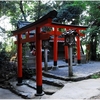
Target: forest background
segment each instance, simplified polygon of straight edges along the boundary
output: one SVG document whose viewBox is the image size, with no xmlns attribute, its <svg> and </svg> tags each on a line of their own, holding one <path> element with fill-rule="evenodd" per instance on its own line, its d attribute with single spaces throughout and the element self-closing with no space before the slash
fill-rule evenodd
<svg viewBox="0 0 100 100">
<path fill-rule="evenodd" d="M 71 25 L 77 25 L 88 26 L 87 30 L 82 32 L 85 34 L 85 37 L 82 37 L 81 40 L 81 44 L 84 46 L 89 45 L 90 47 L 90 52 L 89 50 L 90 56 L 90 60 L 100 60 L 100 22 L 100 1 L 63 1 L 58 1 L 52 0 L 45 2 L 41 0 L 42 1 L 28 1 L 30 0 L 22 1 L 9 1 L 3 0 L 5 1 L 0 1 L 0 39 L 2 39 L 0 43 L 0 52 L 4 51 L 11 56 L 16 53 L 16 46 L 14 43 L 13 37 L 12 39 L 11 37 L 12 33 L 11 32 L 12 30 L 16 30 L 18 21 L 23 21 L 34 22 L 46 14 L 50 11 L 55 9 L 58 13 L 56 18 L 53 19 L 54 22 Z M 1 52 L 0 54 L 2 54 Z"/>
</svg>

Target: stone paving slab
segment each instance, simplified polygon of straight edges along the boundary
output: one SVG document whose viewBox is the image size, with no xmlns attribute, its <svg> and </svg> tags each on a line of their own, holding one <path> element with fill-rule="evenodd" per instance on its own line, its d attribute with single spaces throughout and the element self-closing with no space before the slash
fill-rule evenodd
<svg viewBox="0 0 100 100">
<path fill-rule="evenodd" d="M 0 99 L 23 99 L 21 97 L 17 95 L 6 89 L 4 89 L 0 88 Z"/>
<path fill-rule="evenodd" d="M 22 84 L 24 85 L 19 86 L 15 85 L 17 84 L 16 80 L 15 82 L 11 82 L 12 86 L 13 86 L 13 90 L 19 95 L 20 95 L 25 98 L 30 99 L 35 97 L 36 91 L 35 89 L 31 88 L 26 85 Z"/>
<path fill-rule="evenodd" d="M 46 94 L 50 95 L 54 93 L 63 87 L 60 87 L 48 84 L 43 83 L 42 85 L 43 89 L 43 92 Z M 33 83 L 37 83 L 36 82 L 32 80 L 28 80 L 28 82 L 25 82 L 25 85 L 27 83 L 28 86 L 35 89 L 36 91 L 36 84 Z"/>
<path fill-rule="evenodd" d="M 58 100 L 63 99 L 89 99 L 100 94 L 100 78 L 98 79 L 90 79 L 77 82 L 73 82 L 65 84 L 65 86 L 60 90 L 55 93 L 51 96 L 49 96 L 51 97 L 47 99 L 60 99 Z"/>
</svg>

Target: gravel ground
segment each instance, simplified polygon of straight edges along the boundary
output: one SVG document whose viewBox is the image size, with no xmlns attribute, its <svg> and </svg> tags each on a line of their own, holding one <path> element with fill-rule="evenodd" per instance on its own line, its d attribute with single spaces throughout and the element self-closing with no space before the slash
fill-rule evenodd
<svg viewBox="0 0 100 100">
<path fill-rule="evenodd" d="M 78 64 L 80 65 L 73 66 L 73 74 L 76 76 L 84 76 L 91 75 L 93 73 L 100 72 L 100 62 L 95 62 L 91 61 L 91 62 L 84 64 Z M 56 70 L 50 70 L 49 72 L 56 75 L 68 77 L 68 66 L 60 68 L 59 68 Z"/>
</svg>

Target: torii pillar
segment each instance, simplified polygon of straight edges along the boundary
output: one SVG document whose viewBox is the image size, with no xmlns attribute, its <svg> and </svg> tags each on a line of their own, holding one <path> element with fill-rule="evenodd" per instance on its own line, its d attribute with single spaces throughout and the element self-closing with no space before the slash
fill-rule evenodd
<svg viewBox="0 0 100 100">
<path fill-rule="evenodd" d="M 80 42 L 80 36 L 77 36 L 76 38 L 77 40 L 77 44 L 76 42 L 77 46 L 77 63 L 80 64 L 81 62 L 81 55 Z M 79 33 L 79 30 L 76 31 Z"/>
<path fill-rule="evenodd" d="M 36 79 L 37 91 L 36 96 L 40 96 L 43 95 L 42 90 L 42 51 L 41 53 L 42 45 L 42 40 L 40 38 L 40 27 L 36 27 Z"/>
<path fill-rule="evenodd" d="M 53 52 L 54 56 L 54 63 L 53 70 L 54 70 L 58 68 L 57 66 L 57 62 L 58 52 L 58 41 L 57 43 L 58 39 L 58 36 L 57 35 L 54 35 L 54 43 L 53 48 L 54 46 L 53 50 L 54 48 Z M 54 28 L 55 32 L 54 30 L 55 34 L 57 33 L 57 27 Z"/>
<path fill-rule="evenodd" d="M 65 45 L 64 47 L 65 55 L 65 62 L 68 63 L 69 63 L 69 57 L 68 52 L 69 54 L 68 50 L 68 46 Z M 70 28 L 66 28 L 66 32 L 68 29 Z"/>
<path fill-rule="evenodd" d="M 65 54 L 65 61 L 67 64 L 69 60 L 68 53 L 68 46 L 64 46 Z"/>
<path fill-rule="evenodd" d="M 17 71 L 18 77 L 18 84 L 16 85 L 21 85 L 22 83 L 22 47 L 21 38 L 21 34 L 20 34 L 18 35 L 17 36 L 17 41 L 18 41 L 17 45 L 17 49 L 18 61 L 18 67 Z"/>
</svg>

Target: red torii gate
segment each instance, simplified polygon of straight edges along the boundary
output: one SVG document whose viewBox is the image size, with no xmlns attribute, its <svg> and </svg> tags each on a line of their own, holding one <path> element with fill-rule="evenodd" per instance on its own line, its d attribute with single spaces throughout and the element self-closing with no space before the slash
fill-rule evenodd
<svg viewBox="0 0 100 100">
<path fill-rule="evenodd" d="M 37 91 L 36 95 L 41 95 L 43 94 L 42 89 L 42 51 L 41 53 L 42 45 L 42 40 L 48 39 L 51 35 L 54 35 L 54 66 L 57 66 L 57 45 L 58 35 L 59 35 L 62 33 L 58 31 L 58 28 L 65 28 L 66 30 L 70 29 L 74 29 L 77 30 L 77 31 L 80 36 L 85 36 L 79 32 L 81 31 L 79 30 L 84 30 L 88 27 L 80 26 L 76 26 L 66 25 L 54 23 L 52 23 L 52 18 L 56 17 L 57 13 L 54 9 L 53 11 L 50 12 L 46 15 L 42 17 L 42 18 L 35 22 L 30 24 L 15 31 L 12 31 L 13 35 L 18 37 L 16 42 L 17 46 L 18 62 L 18 84 L 21 84 L 22 82 L 22 76 L 23 78 L 22 73 L 22 43 L 31 42 L 37 41 L 36 42 L 36 79 Z M 80 56 L 80 37 L 77 37 L 77 57 L 79 63 L 81 59 Z M 54 28 L 54 30 L 50 32 L 44 33 L 41 31 L 42 26 L 43 27 L 46 26 Z M 68 49 L 67 51 L 68 47 L 66 45 L 65 47 L 65 57 L 67 61 L 68 59 Z M 30 31 L 34 30 L 36 31 L 36 35 L 32 36 L 34 37 L 29 37 L 29 36 Z M 22 36 L 23 34 L 27 36 L 26 37 L 25 39 L 22 39 Z"/>
<path fill-rule="evenodd" d="M 50 32 L 51 33 L 47 33 L 53 35 L 54 35 L 54 66 L 57 66 L 57 56 L 58 58 L 56 50 L 57 52 L 58 50 L 57 51 L 58 45 L 57 40 L 63 40 L 63 38 L 58 38 L 58 36 L 62 34 L 59 30 L 58 32 L 58 28 L 65 28 L 66 30 L 66 31 L 70 29 L 74 29 L 73 30 L 75 29 L 78 33 L 80 35 L 76 37 L 77 41 L 77 61 L 80 65 L 81 61 L 80 48 L 80 37 L 79 36 L 84 37 L 82 36 L 86 36 L 80 32 L 80 30 L 84 30 L 88 27 L 86 26 L 82 26 L 68 25 L 55 23 L 51 23 L 51 26 L 50 24 L 47 26 L 52 27 L 54 27 L 55 30 Z M 67 63 L 68 61 L 69 58 L 68 57 L 68 46 L 65 46 L 65 59 Z"/>
</svg>

